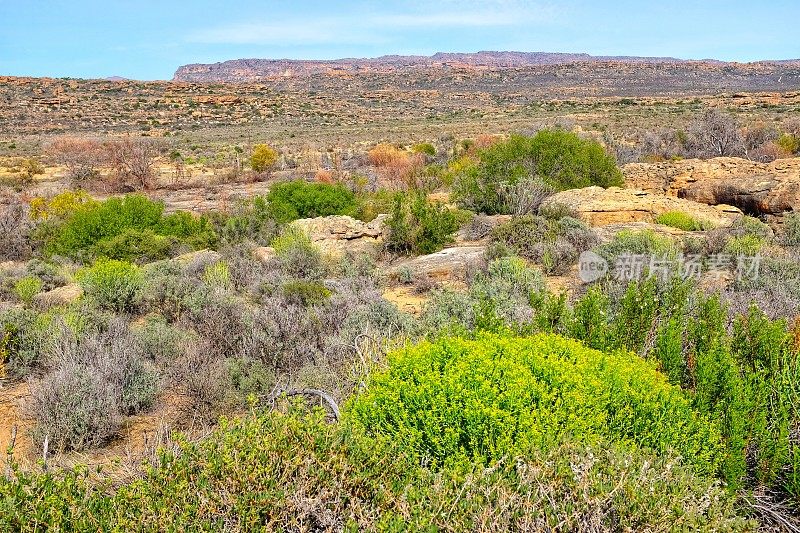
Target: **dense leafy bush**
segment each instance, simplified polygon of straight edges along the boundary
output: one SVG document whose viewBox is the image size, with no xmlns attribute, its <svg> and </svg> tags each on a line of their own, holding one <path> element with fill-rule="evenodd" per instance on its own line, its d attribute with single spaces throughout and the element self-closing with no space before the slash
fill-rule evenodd
<svg viewBox="0 0 800 533">
<path fill-rule="evenodd" d="M 46 204 L 39 208 L 43 221 L 37 229 L 39 238 L 43 243 L 45 252 L 80 259 L 99 257 L 132 261 L 137 260 L 147 261 L 164 257 L 174 242 L 183 242 L 192 247 L 203 247 L 213 245 L 216 241 L 216 236 L 206 219 L 195 219 L 188 213 L 163 216 L 163 203 L 152 201 L 142 195 L 130 195 L 120 198 L 111 198 L 102 202 L 67 198 L 62 201 L 50 202 L 53 206 Z"/>
<path fill-rule="evenodd" d="M 429 201 L 424 193 L 417 191 L 406 193 L 397 193 L 391 215 L 386 221 L 388 236 L 386 240 L 386 246 L 390 251 L 407 254 L 428 254 L 438 251 L 453 240 L 453 235 L 458 228 L 457 216 L 445 206 L 438 203 Z"/>
<path fill-rule="evenodd" d="M 128 262 L 113 260 L 102 259 L 97 261 L 90 266 L 79 270 L 76 276 L 86 295 L 102 307 L 121 312 L 132 310 L 142 285 L 142 276 L 139 268 Z"/>
<path fill-rule="evenodd" d="M 17 297 L 21 301 L 27 305 L 30 305 L 33 299 L 43 288 L 43 282 L 38 277 L 32 276 L 25 276 L 17 281 L 14 286 L 14 291 Z"/>
<path fill-rule="evenodd" d="M 690 401 L 649 364 L 625 352 L 607 354 L 583 347 L 577 342 L 550 335 L 540 335 L 528 338 L 511 338 L 486 335 L 473 340 L 447 339 L 400 351 L 391 358 L 389 370 L 373 376 L 367 390 L 352 402 L 352 416 L 369 434 L 382 435 L 402 444 L 410 454 L 439 465 L 467 461 L 489 462 L 530 449 L 549 449 L 564 435 L 589 443 L 604 439 L 663 452 L 675 448 L 701 472 L 716 473 L 723 454 L 720 432 L 715 423 L 692 409 Z"/>
<path fill-rule="evenodd" d="M 511 208 L 505 197 L 505 191 L 524 179 L 539 178 L 555 190 L 560 190 L 597 185 L 605 187 L 622 185 L 622 176 L 612 156 L 606 153 L 601 145 L 563 130 L 542 130 L 532 137 L 512 136 L 508 141 L 497 143 L 479 152 L 479 163 L 466 169 L 456 180 L 453 187 L 454 196 L 463 206 L 471 210 L 488 214 L 511 213 Z"/>
<path fill-rule="evenodd" d="M 288 222 L 298 219 L 334 215 L 354 215 L 357 207 L 355 195 L 341 184 L 334 185 L 325 183 L 308 183 L 304 181 L 290 181 L 277 184 L 272 187 L 266 197 L 271 215 L 279 222 Z"/>
</svg>

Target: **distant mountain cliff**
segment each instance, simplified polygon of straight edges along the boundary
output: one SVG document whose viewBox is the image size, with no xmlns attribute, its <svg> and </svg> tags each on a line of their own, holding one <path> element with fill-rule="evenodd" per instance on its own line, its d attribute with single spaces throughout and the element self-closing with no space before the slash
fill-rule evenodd
<svg viewBox="0 0 800 533">
<path fill-rule="evenodd" d="M 324 74 L 339 75 L 366 73 L 394 72 L 412 69 L 437 68 L 465 68 L 488 69 L 515 68 L 544 65 L 554 65 L 581 62 L 605 62 L 612 61 L 632 63 L 679 63 L 685 60 L 666 57 L 598 56 L 580 53 L 510 52 L 483 51 L 475 53 L 438 53 L 431 56 L 410 56 L 390 55 L 365 59 L 350 58 L 331 60 L 246 59 L 238 59 L 212 64 L 192 64 L 179 67 L 174 76 L 173 81 L 198 82 L 250 82 L 270 78 L 303 76 Z"/>
</svg>

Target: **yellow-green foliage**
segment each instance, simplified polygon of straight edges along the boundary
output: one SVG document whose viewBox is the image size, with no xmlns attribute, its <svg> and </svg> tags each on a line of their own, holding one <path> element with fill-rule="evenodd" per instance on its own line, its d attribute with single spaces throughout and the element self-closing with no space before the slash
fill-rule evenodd
<svg viewBox="0 0 800 533">
<path fill-rule="evenodd" d="M 137 295 L 142 285 L 142 276 L 139 268 L 128 262 L 113 260 L 102 259 L 96 261 L 93 265 L 81 269 L 76 273 L 76 277 L 83 289 L 86 296 L 92 298 L 102 307 L 114 310 L 119 312 L 129 310 L 133 307 Z"/>
<path fill-rule="evenodd" d="M 37 294 L 42 291 L 43 284 L 40 279 L 34 276 L 26 276 L 17 281 L 14 286 L 14 291 L 19 300 L 29 305 Z"/>
<path fill-rule="evenodd" d="M 250 164 L 252 169 L 257 172 L 263 172 L 269 170 L 274 166 L 278 159 L 278 152 L 273 148 L 266 144 L 258 144 L 254 146 L 252 154 L 250 158 Z"/>
<path fill-rule="evenodd" d="M 686 231 L 701 231 L 711 229 L 711 225 L 707 222 L 699 220 L 686 213 L 679 211 L 669 211 L 659 215 L 655 220 L 656 223 L 672 227 Z"/>
<path fill-rule="evenodd" d="M 763 239 L 755 235 L 748 235 L 735 236 L 728 239 L 724 247 L 724 252 L 736 256 L 754 256 L 760 252 L 765 243 Z"/>
<path fill-rule="evenodd" d="M 442 465 L 463 461 L 490 462 L 501 458 L 549 448 L 560 438 L 570 437 L 586 443 L 608 440 L 618 444 L 661 451 L 677 450 L 701 472 L 709 474 L 719 471 L 723 454 L 721 433 L 715 422 L 693 410 L 689 399 L 678 387 L 669 384 L 655 366 L 628 352 L 603 353 L 558 336 L 541 334 L 524 339 L 486 334 L 474 340 L 446 339 L 405 349 L 390 356 L 389 369 L 373 376 L 366 391 L 355 399 L 351 406 L 353 418 L 367 433 L 390 438 L 426 462 Z"/>
<path fill-rule="evenodd" d="M 231 278 L 229 266 L 225 261 L 218 261 L 206 267 L 203 274 L 203 280 L 207 285 L 225 289 L 230 288 L 231 284 Z"/>
</svg>

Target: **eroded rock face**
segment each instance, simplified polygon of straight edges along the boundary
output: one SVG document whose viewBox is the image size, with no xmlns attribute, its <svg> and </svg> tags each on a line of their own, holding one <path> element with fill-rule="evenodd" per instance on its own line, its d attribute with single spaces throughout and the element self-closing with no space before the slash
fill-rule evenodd
<svg viewBox="0 0 800 533">
<path fill-rule="evenodd" d="M 770 163 L 759 163 L 740 158 L 723 157 L 706 160 L 694 159 L 655 163 L 634 163 L 626 165 L 623 169 L 627 186 L 659 194 L 664 194 L 711 205 L 726 204 L 732 205 L 751 215 L 776 215 L 800 206 L 800 158 L 780 159 Z"/>
<path fill-rule="evenodd" d="M 616 187 L 605 189 L 595 186 L 569 190 L 558 192 L 544 201 L 543 206 L 564 205 L 576 212 L 581 219 L 593 226 L 605 226 L 611 224 L 638 222 L 653 223 L 658 215 L 671 211 L 680 211 L 690 215 L 699 221 L 703 221 L 718 227 L 728 226 L 741 213 L 738 209 L 726 205 L 712 206 L 684 199 L 658 194 L 636 189 L 624 189 Z"/>
<path fill-rule="evenodd" d="M 348 216 L 334 215 L 330 216 L 296 220 L 291 224 L 307 234 L 314 244 L 320 248 L 323 253 L 339 258 L 347 253 L 371 253 L 383 242 L 384 230 L 384 223 L 388 215 L 380 215 L 372 221 L 367 223 Z"/>
</svg>

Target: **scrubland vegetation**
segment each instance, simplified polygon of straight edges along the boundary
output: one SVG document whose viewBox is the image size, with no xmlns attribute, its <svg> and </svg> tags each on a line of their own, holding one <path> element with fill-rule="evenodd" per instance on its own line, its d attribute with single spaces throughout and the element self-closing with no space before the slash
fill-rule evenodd
<svg viewBox="0 0 800 533">
<path fill-rule="evenodd" d="M 800 501 L 800 267 L 800 221 L 788 213 L 778 229 L 743 215 L 728 227 L 716 227 L 680 211 L 665 212 L 652 222 L 680 230 L 676 237 L 647 229 L 624 229 L 605 239 L 567 207 L 542 203 L 558 190 L 624 185 L 611 146 L 557 127 L 522 136 L 478 138 L 444 154 L 430 143 L 374 146 L 364 154 L 373 174 L 273 182 L 266 194 L 249 197 L 223 211 L 166 213 L 164 204 L 140 193 L 150 187 L 139 170 L 120 163 L 145 157 L 133 147 L 120 145 L 111 175 L 86 161 L 67 164 L 73 185 L 86 179 L 139 181 L 133 192 L 101 199 L 79 189 L 8 205 L 0 214 L 1 260 L 9 262 L 0 279 L 0 373 L 7 383 L 29 382 L 28 413 L 39 465 L 23 465 L 9 447 L 7 472 L 0 480 L 0 526 L 5 529 L 120 530 L 543 530 L 797 530 Z M 188 398 L 191 416 L 216 426 L 204 439 L 177 436 L 120 482 L 84 467 L 61 469 L 46 464 L 60 454 L 91 451 L 117 439 L 126 418 L 151 411 L 171 390 Z M 627 280 L 608 275 L 565 292 L 551 287 L 551 277 L 574 274 L 580 254 L 591 250 L 611 264 L 625 254 L 683 255 L 762 254 L 760 277 L 735 278 L 732 265 L 713 267 L 734 281 L 722 287 L 674 274 Z M 373 251 L 331 254 L 293 221 L 339 214 L 371 222 L 384 213 L 384 236 Z M 442 283 L 409 270 L 414 256 L 434 253 L 460 240 L 486 247 L 482 261 L 468 266 L 460 283 Z M 403 312 L 383 295 L 387 285 L 409 283 L 426 298 L 418 314 Z M 264 178 L 283 156 L 267 145 L 256 145 L 249 157 L 253 172 Z"/>
</svg>

